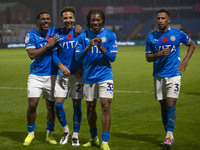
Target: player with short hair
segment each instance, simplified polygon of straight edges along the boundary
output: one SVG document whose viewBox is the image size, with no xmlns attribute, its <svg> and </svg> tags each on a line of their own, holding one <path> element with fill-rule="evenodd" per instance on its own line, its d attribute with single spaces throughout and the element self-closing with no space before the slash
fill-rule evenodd
<svg viewBox="0 0 200 150">
<path fill-rule="evenodd" d="M 52 51 L 51 47 L 58 41 L 58 36 L 51 37 L 54 33 L 54 28 L 51 28 L 50 25 L 51 21 L 49 13 L 45 11 L 41 11 L 37 16 L 37 22 L 38 26 L 36 30 L 31 31 L 27 34 L 25 39 L 26 49 L 28 54 L 32 61 L 30 65 L 30 73 L 28 78 L 27 91 L 28 98 L 27 121 L 27 125 L 28 135 L 25 139 L 23 145 L 26 146 L 30 145 L 30 144 L 34 138 L 34 130 L 36 127 L 35 121 L 36 119 L 36 111 L 40 96 L 43 92 L 43 98 L 46 99 L 47 113 L 47 130 L 46 141 L 52 144 L 57 144 L 56 140 L 53 138 L 52 133 L 54 131 L 55 119 L 54 103 L 53 92 L 54 84 L 56 76 L 57 69 L 55 65 L 53 64 L 52 59 Z"/>
<path fill-rule="evenodd" d="M 102 131 L 103 129 L 102 138 L 102 142 L 101 149 L 106 150 L 110 149 L 108 144 L 110 127 L 111 123 L 111 112 L 110 108 L 111 102 L 113 98 L 113 75 L 112 71 L 111 62 L 114 62 L 116 58 L 116 54 L 118 51 L 115 34 L 111 31 L 104 28 L 105 17 L 104 13 L 100 10 L 93 9 L 89 12 L 87 16 L 87 25 L 89 29 L 81 34 L 80 34 L 76 51 L 76 57 L 78 60 L 82 60 L 83 65 L 84 85 L 83 91 L 87 106 L 87 116 L 88 122 L 90 129 L 91 139 L 87 143 L 82 146 L 87 147 L 94 145 L 99 145 L 99 140 L 97 134 L 97 129 L 96 122 L 97 118 L 96 109 L 96 100 L 100 97 L 101 108 L 102 112 Z"/>
<path fill-rule="evenodd" d="M 74 131 L 72 137 L 72 146 L 80 146 L 79 140 L 78 136 L 82 118 L 81 101 L 83 97 L 83 84 L 82 69 L 82 65 L 81 61 L 76 61 L 75 56 L 75 48 L 77 44 L 77 36 L 75 33 L 75 26 L 74 28 L 76 8 L 70 6 L 64 6 L 60 12 L 61 20 L 64 26 L 63 28 L 56 28 L 55 34 L 59 35 L 59 40 L 56 44 L 53 54 L 53 58 L 54 64 L 56 64 L 59 68 L 55 85 L 55 94 L 54 92 L 55 102 L 56 114 L 59 121 L 63 128 L 64 132 L 60 141 L 61 146 L 62 145 L 66 144 L 70 136 L 69 128 L 67 123 L 66 114 L 63 106 L 65 99 L 68 95 L 69 90 L 70 92 L 69 96 L 73 101 L 73 107 L 74 111 L 73 118 L 73 127 Z M 77 32 L 82 32 L 78 30 L 78 26 L 77 28 Z"/>
<path fill-rule="evenodd" d="M 154 62 L 153 67 L 153 71 L 155 91 L 155 98 L 160 102 L 161 110 L 162 120 L 166 133 L 165 141 L 161 145 L 169 147 L 174 143 L 174 138 L 173 133 L 176 121 L 176 102 L 178 98 L 180 90 L 181 78 L 181 72 L 184 72 L 188 64 L 189 60 L 193 53 L 195 49 L 195 45 L 191 39 L 183 32 L 179 30 L 169 27 L 170 19 L 170 14 L 166 9 L 162 9 L 156 12 L 156 18 L 157 22 L 158 30 L 152 32 L 147 35 L 146 42 L 146 60 L 149 62 Z M 187 53 L 182 62 L 180 56 L 180 44 L 182 43 L 189 47 Z"/>
</svg>

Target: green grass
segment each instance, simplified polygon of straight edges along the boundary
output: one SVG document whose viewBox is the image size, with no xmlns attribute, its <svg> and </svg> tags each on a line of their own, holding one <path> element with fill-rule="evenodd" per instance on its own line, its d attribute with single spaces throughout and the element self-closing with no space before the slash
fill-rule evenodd
<svg viewBox="0 0 200 150">
<path fill-rule="evenodd" d="M 158 150 L 163 149 L 158 145 L 164 140 L 165 134 L 164 129 L 161 122 L 160 107 L 158 102 L 154 98 L 154 92 L 152 72 L 152 63 L 146 63 L 144 49 L 143 45 L 138 47 L 119 47 L 119 52 L 116 61 L 112 64 L 114 76 L 114 98 L 111 105 L 112 113 L 112 121 L 109 144 L 112 150 Z M 30 59 L 29 59 L 25 49 L 1 49 L 0 52 L 0 149 L 4 150 L 17 149 L 21 150 L 26 149 L 41 149 L 45 150 L 64 149 L 90 150 L 100 149 L 95 147 L 89 148 L 81 147 L 73 148 L 69 142 L 66 146 L 55 145 L 51 145 L 45 142 L 46 130 L 46 110 L 45 101 L 41 98 L 37 110 L 37 114 L 35 136 L 34 142 L 28 147 L 23 147 L 22 143 L 27 134 L 26 125 L 26 111 L 28 102 L 27 100 L 26 91 L 27 79 L 29 72 Z M 185 73 L 183 73 L 180 97 L 177 102 L 177 120 L 174 134 L 176 142 L 171 149 L 186 150 L 196 150 L 200 149 L 200 119 L 199 115 L 200 103 L 200 71 L 199 50 L 200 46 L 196 46 L 196 50 L 191 59 Z M 89 129 L 86 118 L 86 106 L 84 101 L 82 102 L 83 112 L 83 118 L 79 136 L 80 138 L 81 145 L 90 138 Z M 70 129 L 72 130 L 72 102 L 69 98 L 65 103 L 65 108 Z M 98 134 L 101 140 L 101 112 L 99 102 L 97 106 L 98 116 L 97 124 L 98 126 Z M 62 134 L 62 129 L 57 120 L 54 135 L 58 142 Z M 181 56 L 185 56 L 187 50 L 185 46 L 181 47 Z"/>
</svg>

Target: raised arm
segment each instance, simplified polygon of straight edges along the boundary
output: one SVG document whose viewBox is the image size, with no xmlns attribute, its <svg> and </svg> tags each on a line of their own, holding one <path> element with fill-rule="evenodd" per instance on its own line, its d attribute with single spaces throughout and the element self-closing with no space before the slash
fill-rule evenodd
<svg viewBox="0 0 200 150">
<path fill-rule="evenodd" d="M 99 39 L 99 35 L 98 38 L 95 38 L 95 42 L 97 43 L 97 46 L 100 51 L 106 58 L 112 62 L 114 62 L 116 58 L 116 53 L 112 53 L 106 50 L 101 44 L 102 41 L 100 37 Z"/>
<path fill-rule="evenodd" d="M 27 52 L 30 58 L 33 59 L 40 56 L 41 55 L 49 48 L 55 45 L 55 44 L 58 40 L 59 36 L 57 35 L 53 37 L 47 44 L 40 48 L 36 50 L 37 49 L 33 48 L 27 49 Z"/>
<path fill-rule="evenodd" d="M 166 48 L 158 52 L 153 54 L 154 53 L 146 53 L 146 60 L 149 62 L 153 62 L 159 58 L 159 57 L 163 57 L 169 55 L 171 54 L 169 53 L 171 53 L 169 48 Z"/>
</svg>

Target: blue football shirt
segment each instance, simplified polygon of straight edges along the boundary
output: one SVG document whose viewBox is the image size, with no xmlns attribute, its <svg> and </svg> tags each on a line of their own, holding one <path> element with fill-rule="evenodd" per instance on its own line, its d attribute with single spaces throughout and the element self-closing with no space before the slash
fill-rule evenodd
<svg viewBox="0 0 200 150">
<path fill-rule="evenodd" d="M 63 28 L 56 28 L 55 33 L 55 35 L 59 35 L 59 40 L 56 44 L 54 49 L 53 50 L 53 58 L 54 62 L 56 65 L 60 62 L 66 67 L 70 70 L 71 74 L 75 74 L 77 70 L 81 68 L 82 66 L 82 62 L 80 61 L 76 61 L 75 56 L 75 49 L 78 43 L 77 38 L 74 34 L 75 27 L 74 27 L 69 31 L 64 31 Z M 58 75 L 64 76 L 63 75 L 59 68 L 58 73 Z"/>
<path fill-rule="evenodd" d="M 57 67 L 53 64 L 52 57 L 52 50 L 53 49 L 49 48 L 43 54 L 38 57 L 34 59 L 32 59 L 32 61 L 30 65 L 30 74 L 41 76 L 43 76 L 56 75 L 57 71 Z M 33 30 L 28 33 L 27 34 L 25 39 L 25 43 L 26 49 L 27 50 L 30 48 L 35 48 L 36 50 L 39 49 L 48 43 L 48 42 L 52 37 L 54 33 L 55 28 L 54 27 L 50 27 L 47 33 L 44 35 L 40 33 L 36 30 Z"/>
<path fill-rule="evenodd" d="M 154 60 L 153 71 L 153 75 L 159 77 L 172 77 L 177 76 L 182 74 L 177 70 L 177 68 L 181 62 L 180 53 L 180 45 L 181 43 L 186 44 L 190 41 L 190 38 L 183 32 L 179 30 L 173 28 L 169 28 L 167 32 L 163 33 L 162 33 L 157 30 L 152 32 L 147 35 L 146 42 L 146 53 L 156 53 L 168 47 L 171 49 L 171 54 L 167 56 L 158 58 L 155 62 Z"/>
<path fill-rule="evenodd" d="M 84 82 L 88 84 L 97 83 L 108 80 L 112 80 L 113 79 L 113 75 L 112 71 L 111 62 L 115 60 L 116 54 L 118 51 L 117 45 L 116 38 L 115 34 L 111 31 L 104 28 L 97 34 L 95 34 L 90 30 L 85 31 L 79 36 L 78 40 L 78 44 L 76 50 L 76 58 L 82 60 L 83 66 Z M 90 40 L 96 37 L 97 39 L 98 35 L 102 40 L 102 46 L 108 51 L 104 54 L 102 54 L 98 48 L 96 42 L 94 45 L 89 51 L 86 56 L 84 53 L 84 49 L 89 45 Z M 110 57 L 111 56 L 114 58 L 110 59 Z"/>
</svg>

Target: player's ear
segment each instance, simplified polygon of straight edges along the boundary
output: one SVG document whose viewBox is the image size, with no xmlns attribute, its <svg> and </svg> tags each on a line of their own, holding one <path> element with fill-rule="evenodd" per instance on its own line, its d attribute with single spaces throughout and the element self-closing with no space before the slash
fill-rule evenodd
<svg viewBox="0 0 200 150">
<path fill-rule="evenodd" d="M 168 20 L 168 23 L 170 23 L 170 17 Z"/>
</svg>

